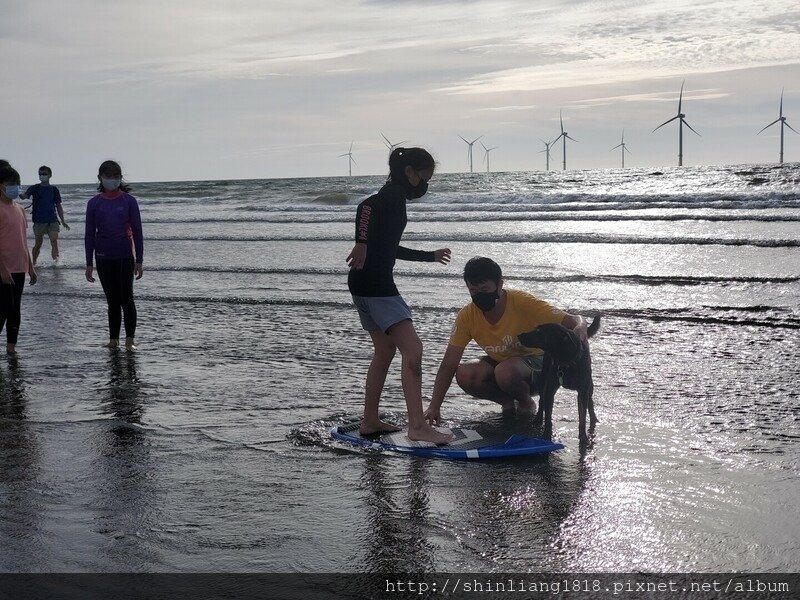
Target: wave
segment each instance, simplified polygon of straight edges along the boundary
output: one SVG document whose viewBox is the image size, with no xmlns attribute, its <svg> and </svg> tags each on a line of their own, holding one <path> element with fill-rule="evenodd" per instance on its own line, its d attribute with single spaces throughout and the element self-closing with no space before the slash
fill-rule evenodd
<svg viewBox="0 0 800 600">
<path fill-rule="evenodd" d="M 546 234 L 540 233 L 528 235 L 503 233 L 455 233 L 451 232 L 440 234 L 411 232 L 403 236 L 404 241 L 473 242 L 514 243 L 539 243 L 560 244 L 565 243 L 588 244 L 627 244 L 650 245 L 694 245 L 749 246 L 773 248 L 800 247 L 800 240 L 784 239 L 761 239 L 684 237 L 658 237 L 618 236 L 603 234 L 584 234 L 568 233 Z M 317 235 L 237 236 L 203 236 L 185 237 L 148 236 L 148 241 L 172 242 L 267 242 L 327 242 L 352 241 L 352 235 Z"/>
<path fill-rule="evenodd" d="M 601 308 L 591 307 L 576 308 L 568 307 L 568 312 L 590 316 L 599 315 L 606 317 L 615 317 L 656 321 L 680 322 L 705 325 L 713 324 L 737 326 L 749 326 L 788 329 L 800 329 L 800 318 L 788 315 L 777 317 L 759 314 L 780 309 L 759 305 L 754 306 L 726 307 L 703 306 L 699 308 L 724 313 L 719 315 L 693 314 L 687 308 L 661 309 L 627 309 L 608 307 Z M 352 303 L 348 301 L 305 299 L 254 298 L 193 296 L 170 296 L 143 294 L 137 296 L 137 300 L 164 303 L 219 304 L 232 305 L 318 307 L 343 308 L 352 309 Z M 40 292 L 36 296 L 64 298 L 97 299 L 95 294 L 72 292 Z M 432 313 L 455 314 L 458 309 L 438 306 L 415 306 L 415 310 L 424 313 Z M 723 314 L 732 311 L 738 314 L 734 315 Z"/>
<path fill-rule="evenodd" d="M 565 283 L 598 282 L 621 283 L 655 286 L 665 285 L 686 286 L 750 283 L 757 284 L 788 284 L 800 282 L 800 276 L 767 277 L 747 276 L 657 276 L 630 274 L 625 275 L 605 274 L 530 275 L 520 275 L 506 274 L 503 279 L 510 281 Z M 210 273 L 282 275 L 316 275 L 345 277 L 348 271 L 346 268 L 314 268 L 300 269 L 296 268 L 202 267 L 149 267 L 147 272 L 181 272 Z M 395 271 L 395 278 L 410 277 L 416 279 L 425 279 L 462 280 L 462 274 L 438 273 L 426 273 Z"/>
<path fill-rule="evenodd" d="M 773 214 L 759 215 L 737 214 L 699 214 L 631 215 L 627 214 L 587 215 L 564 213 L 503 213 L 463 212 L 458 214 L 448 213 L 436 215 L 434 219 L 427 215 L 409 215 L 408 223 L 450 222 L 488 222 L 511 221 L 519 222 L 556 221 L 606 222 L 633 221 L 662 222 L 693 221 L 724 222 L 800 222 L 800 215 Z M 324 224 L 329 223 L 351 223 L 354 218 L 354 214 L 336 214 L 324 213 L 320 216 L 312 214 L 307 216 L 286 215 L 278 214 L 267 217 L 230 217 L 226 218 L 192 217 L 182 219 L 168 218 L 150 218 L 147 224 L 204 224 L 227 223 L 287 223 L 291 224 L 304 223 Z"/>
</svg>

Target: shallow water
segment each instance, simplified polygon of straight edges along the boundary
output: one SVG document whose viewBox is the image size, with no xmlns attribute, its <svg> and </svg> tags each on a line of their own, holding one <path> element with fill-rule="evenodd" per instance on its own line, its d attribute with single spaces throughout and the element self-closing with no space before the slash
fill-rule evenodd
<svg viewBox="0 0 800 600">
<path fill-rule="evenodd" d="M 49 264 L 45 242 L 39 284 L 25 291 L 18 359 L 0 360 L 0 569 L 7 571 L 577 571 L 798 571 L 800 528 L 795 509 L 800 469 L 798 408 L 800 292 L 800 166 L 749 167 L 667 170 L 662 176 L 638 170 L 436 177 L 429 197 L 410 207 L 406 244 L 418 248 L 452 247 L 453 264 L 398 263 L 398 287 L 412 307 L 425 350 L 423 392 L 429 394 L 455 312 L 467 299 L 459 273 L 467 258 L 489 254 L 503 265 L 507 286 L 526 289 L 574 312 L 605 315 L 592 347 L 599 426 L 589 449 L 578 449 L 575 392 L 557 394 L 553 429 L 566 450 L 542 458 L 472 463 L 380 455 L 330 440 L 328 428 L 359 413 L 370 351 L 347 294 L 344 258 L 349 250 L 355 202 L 380 185 L 380 178 L 136 185 L 146 229 L 145 278 L 136 283 L 140 347 L 134 355 L 104 350 L 105 306 L 99 285 L 84 282 L 81 213 L 91 188 L 63 186 L 67 216 L 74 228 L 62 234 L 63 259 L 58 267 Z M 467 397 L 454 384 L 443 411 L 450 424 L 513 432 L 533 431 L 529 423 L 503 420 L 493 404 Z M 382 404 L 391 419 L 405 418 L 397 364 L 393 365 Z"/>
</svg>

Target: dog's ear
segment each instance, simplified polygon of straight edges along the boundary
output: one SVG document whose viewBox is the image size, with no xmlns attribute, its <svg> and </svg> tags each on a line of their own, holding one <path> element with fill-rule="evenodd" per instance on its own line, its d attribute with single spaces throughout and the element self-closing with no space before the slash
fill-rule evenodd
<svg viewBox="0 0 800 600">
<path fill-rule="evenodd" d="M 536 347 L 537 339 L 536 334 L 535 336 L 535 330 L 533 331 L 525 332 L 518 335 L 517 337 L 520 342 L 523 346 L 528 347 Z"/>
</svg>

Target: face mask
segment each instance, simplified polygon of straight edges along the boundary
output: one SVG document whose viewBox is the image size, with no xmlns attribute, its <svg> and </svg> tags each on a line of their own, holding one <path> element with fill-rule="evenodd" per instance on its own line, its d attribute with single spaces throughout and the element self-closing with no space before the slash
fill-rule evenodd
<svg viewBox="0 0 800 600">
<path fill-rule="evenodd" d="M 39 179 L 41 183 L 45 183 L 49 182 L 50 178 L 50 176 L 48 175 L 39 175 Z"/>
<path fill-rule="evenodd" d="M 101 183 L 103 187 L 106 191 L 113 191 L 119 188 L 121 184 L 121 179 L 113 179 L 101 178 Z"/>
<path fill-rule="evenodd" d="M 422 180 L 415 186 L 411 186 L 410 184 L 406 186 L 406 195 L 408 199 L 417 199 L 425 195 L 428 189 L 428 183 Z"/>
<path fill-rule="evenodd" d="M 472 295 L 472 301 L 482 312 L 488 312 L 494 308 L 499 297 L 498 289 L 492 292 L 478 292 Z"/>
<path fill-rule="evenodd" d="M 17 199 L 20 195 L 22 190 L 21 191 L 21 186 L 17 185 L 5 185 L 5 196 L 10 199 L 13 200 Z"/>
</svg>

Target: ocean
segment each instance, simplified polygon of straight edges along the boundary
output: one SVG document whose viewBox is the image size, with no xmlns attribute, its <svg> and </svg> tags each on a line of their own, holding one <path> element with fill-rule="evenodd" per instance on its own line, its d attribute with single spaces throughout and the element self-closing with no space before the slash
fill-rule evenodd
<svg viewBox="0 0 800 600">
<path fill-rule="evenodd" d="M 464 262 L 477 254 L 494 258 L 503 268 L 506 286 L 527 291 L 574 313 L 604 318 L 592 345 L 598 430 L 590 447 L 579 449 L 575 392 L 559 390 L 554 407 L 554 437 L 567 448 L 544 458 L 461 462 L 379 454 L 330 440 L 328 429 L 360 414 L 371 347 L 349 299 L 345 258 L 352 246 L 356 203 L 382 186 L 383 177 L 131 183 L 140 203 L 145 231 L 145 275 L 135 286 L 139 319 L 136 353 L 109 352 L 103 290 L 83 279 L 83 213 L 93 185 L 60 185 L 70 231 L 61 233 L 62 259 L 53 266 L 45 240 L 36 285 L 25 289 L 18 358 L 0 360 L 0 571 L 66 572 L 630 572 L 797 571 L 800 566 L 800 521 L 797 516 L 800 468 L 800 292 L 800 163 L 784 165 L 436 175 L 425 198 L 410 203 L 404 245 L 418 249 L 452 248 L 451 265 L 397 262 L 396 283 L 413 312 L 424 347 L 423 393 L 428 399 L 456 311 L 469 300 L 461 275 Z M 454 383 L 441 413 L 449 425 L 535 433 L 526 421 L 503 421 L 498 406 L 465 395 Z M 387 418 L 402 421 L 406 417 L 396 357 L 381 402 Z"/>
</svg>

